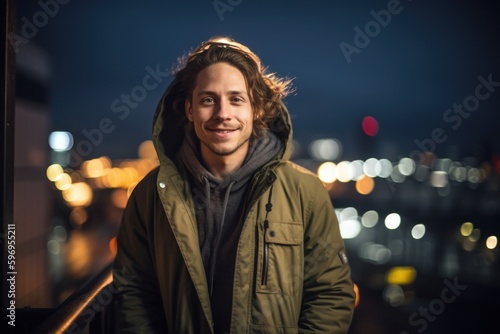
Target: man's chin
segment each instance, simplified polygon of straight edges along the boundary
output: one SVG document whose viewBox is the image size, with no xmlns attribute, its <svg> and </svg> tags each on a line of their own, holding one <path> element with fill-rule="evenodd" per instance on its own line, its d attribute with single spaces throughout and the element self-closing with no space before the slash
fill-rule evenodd
<svg viewBox="0 0 500 334">
<path fill-rule="evenodd" d="M 227 156 L 231 155 L 237 151 L 238 149 L 238 147 L 234 148 L 229 148 L 213 147 L 209 147 L 210 151 L 215 155 L 220 156 Z"/>
<path fill-rule="evenodd" d="M 212 145 L 214 144 L 207 145 L 207 143 L 203 143 L 211 152 L 212 154 L 223 157 L 232 155 L 233 154 L 237 152 L 241 149 L 243 149 L 243 146 L 248 143 L 248 138 L 247 140 L 243 142 L 238 145 L 233 146 L 223 145 Z"/>
</svg>

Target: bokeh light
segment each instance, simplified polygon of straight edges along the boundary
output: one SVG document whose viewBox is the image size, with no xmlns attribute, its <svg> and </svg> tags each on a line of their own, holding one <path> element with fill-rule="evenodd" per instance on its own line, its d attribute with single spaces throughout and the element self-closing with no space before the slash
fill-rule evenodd
<svg viewBox="0 0 500 334">
<path fill-rule="evenodd" d="M 69 205 L 73 207 L 77 207 L 81 206 L 84 207 L 90 205 L 93 197 L 92 190 L 89 185 L 83 182 L 77 182 L 79 183 L 74 183 L 66 190 L 62 191 L 62 195 L 64 199 Z"/>
<path fill-rule="evenodd" d="M 332 183 L 336 180 L 337 176 L 337 173 L 336 164 L 332 162 L 324 162 L 319 166 L 318 171 L 318 176 L 321 181 L 325 183 Z"/>
<path fill-rule="evenodd" d="M 496 236 L 489 236 L 486 240 L 486 247 L 489 249 L 494 249 L 496 248 L 498 244 L 498 240 Z"/>
<path fill-rule="evenodd" d="M 58 178 L 60 174 L 64 173 L 64 171 L 61 165 L 57 164 L 53 164 L 49 166 L 48 167 L 46 171 L 46 175 L 48 179 L 49 180 L 53 182 Z"/>
<path fill-rule="evenodd" d="M 396 229 L 400 226 L 401 220 L 401 218 L 399 214 L 395 213 L 390 213 L 392 214 L 387 215 L 385 219 L 385 226 L 389 229 L 391 230 Z"/>
<path fill-rule="evenodd" d="M 53 131 L 49 136 L 48 142 L 51 149 L 57 152 L 62 152 L 69 151 L 73 146 L 73 137 L 71 133 L 64 131 Z"/>
<path fill-rule="evenodd" d="M 371 116 L 367 116 L 363 118 L 362 122 L 362 126 L 363 132 L 367 135 L 372 137 L 377 135 L 379 129 L 379 125 L 377 120 L 373 117 Z"/>
<path fill-rule="evenodd" d="M 342 152 L 342 146 L 339 140 L 332 138 L 326 139 L 319 139 L 312 142 L 309 147 L 309 153 L 314 159 L 326 161 L 327 160 L 336 160 L 341 156 Z"/>
<path fill-rule="evenodd" d="M 382 169 L 382 167 L 379 160 L 375 158 L 369 158 L 364 162 L 363 166 L 363 170 L 364 174 L 370 177 L 374 177 L 378 176 Z"/>
<path fill-rule="evenodd" d="M 356 182 L 355 188 L 359 194 L 366 195 L 370 194 L 373 191 L 375 184 L 374 180 L 370 177 L 365 175 L 362 175 Z"/>
<path fill-rule="evenodd" d="M 354 168 L 352 167 L 350 162 L 346 161 L 342 161 L 340 162 L 339 162 L 336 169 L 337 170 L 336 177 L 337 175 L 337 180 L 344 183 L 349 181 L 353 178 L 354 174 Z"/>
<path fill-rule="evenodd" d="M 62 173 L 57 176 L 54 182 L 54 184 L 57 189 L 62 191 L 65 190 L 69 189 L 72 183 L 72 180 L 70 175 L 66 173 Z"/>
<path fill-rule="evenodd" d="M 398 169 L 401 174 L 405 176 L 407 176 L 411 175 L 415 172 L 416 166 L 415 162 L 412 159 L 408 158 L 401 158 L 398 164 Z"/>
<path fill-rule="evenodd" d="M 416 268 L 409 266 L 397 266 L 399 267 L 394 267 L 389 270 L 386 275 L 386 283 L 394 285 L 407 285 L 411 284 L 415 281 L 417 274 Z"/>
<path fill-rule="evenodd" d="M 470 236 L 472 232 L 474 227 L 472 223 L 470 222 L 466 222 L 461 225 L 460 232 L 462 235 L 462 236 L 466 237 Z"/>
<path fill-rule="evenodd" d="M 431 174 L 431 179 L 430 179 L 432 187 L 441 188 L 446 187 L 448 184 L 448 175 L 446 172 L 442 171 L 433 171 Z"/>
<path fill-rule="evenodd" d="M 378 212 L 374 210 L 370 210 L 366 212 L 365 212 L 361 218 L 362 225 L 365 227 L 369 228 L 373 227 L 378 223 L 379 217 Z"/>
<path fill-rule="evenodd" d="M 413 238 L 418 240 L 419 239 L 423 238 L 424 234 L 425 236 L 426 229 L 424 224 L 418 224 L 412 227 L 411 234 Z"/>
</svg>

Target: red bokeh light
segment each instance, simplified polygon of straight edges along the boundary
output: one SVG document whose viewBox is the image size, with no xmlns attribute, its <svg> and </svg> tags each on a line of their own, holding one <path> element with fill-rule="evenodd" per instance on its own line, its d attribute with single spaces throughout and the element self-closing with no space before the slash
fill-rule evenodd
<svg viewBox="0 0 500 334">
<path fill-rule="evenodd" d="M 367 116 L 363 118 L 362 123 L 362 128 L 365 134 L 369 136 L 374 136 L 378 133 L 379 127 L 378 121 L 373 117 L 369 116 Z"/>
</svg>

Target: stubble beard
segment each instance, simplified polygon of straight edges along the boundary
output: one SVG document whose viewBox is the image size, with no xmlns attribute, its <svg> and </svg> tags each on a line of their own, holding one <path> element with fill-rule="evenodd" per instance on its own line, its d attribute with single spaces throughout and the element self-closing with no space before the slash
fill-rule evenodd
<svg viewBox="0 0 500 334">
<path fill-rule="evenodd" d="M 217 145 L 214 145 L 200 140 L 202 144 L 203 145 L 209 149 L 212 153 L 218 156 L 228 156 L 236 152 L 237 151 L 250 140 L 250 136 L 247 138 L 233 149 L 228 149 L 218 148 Z"/>
</svg>

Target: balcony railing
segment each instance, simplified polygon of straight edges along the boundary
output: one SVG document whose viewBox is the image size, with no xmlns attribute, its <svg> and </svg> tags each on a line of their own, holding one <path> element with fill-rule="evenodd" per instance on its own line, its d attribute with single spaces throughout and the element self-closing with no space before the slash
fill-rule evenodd
<svg viewBox="0 0 500 334">
<path fill-rule="evenodd" d="M 97 275 L 72 294 L 52 312 L 50 316 L 32 333 L 35 334 L 82 333 L 88 332 L 94 334 L 115 333 L 114 325 L 114 319 L 113 296 L 116 291 L 113 286 L 112 266 L 110 263 Z"/>
</svg>

